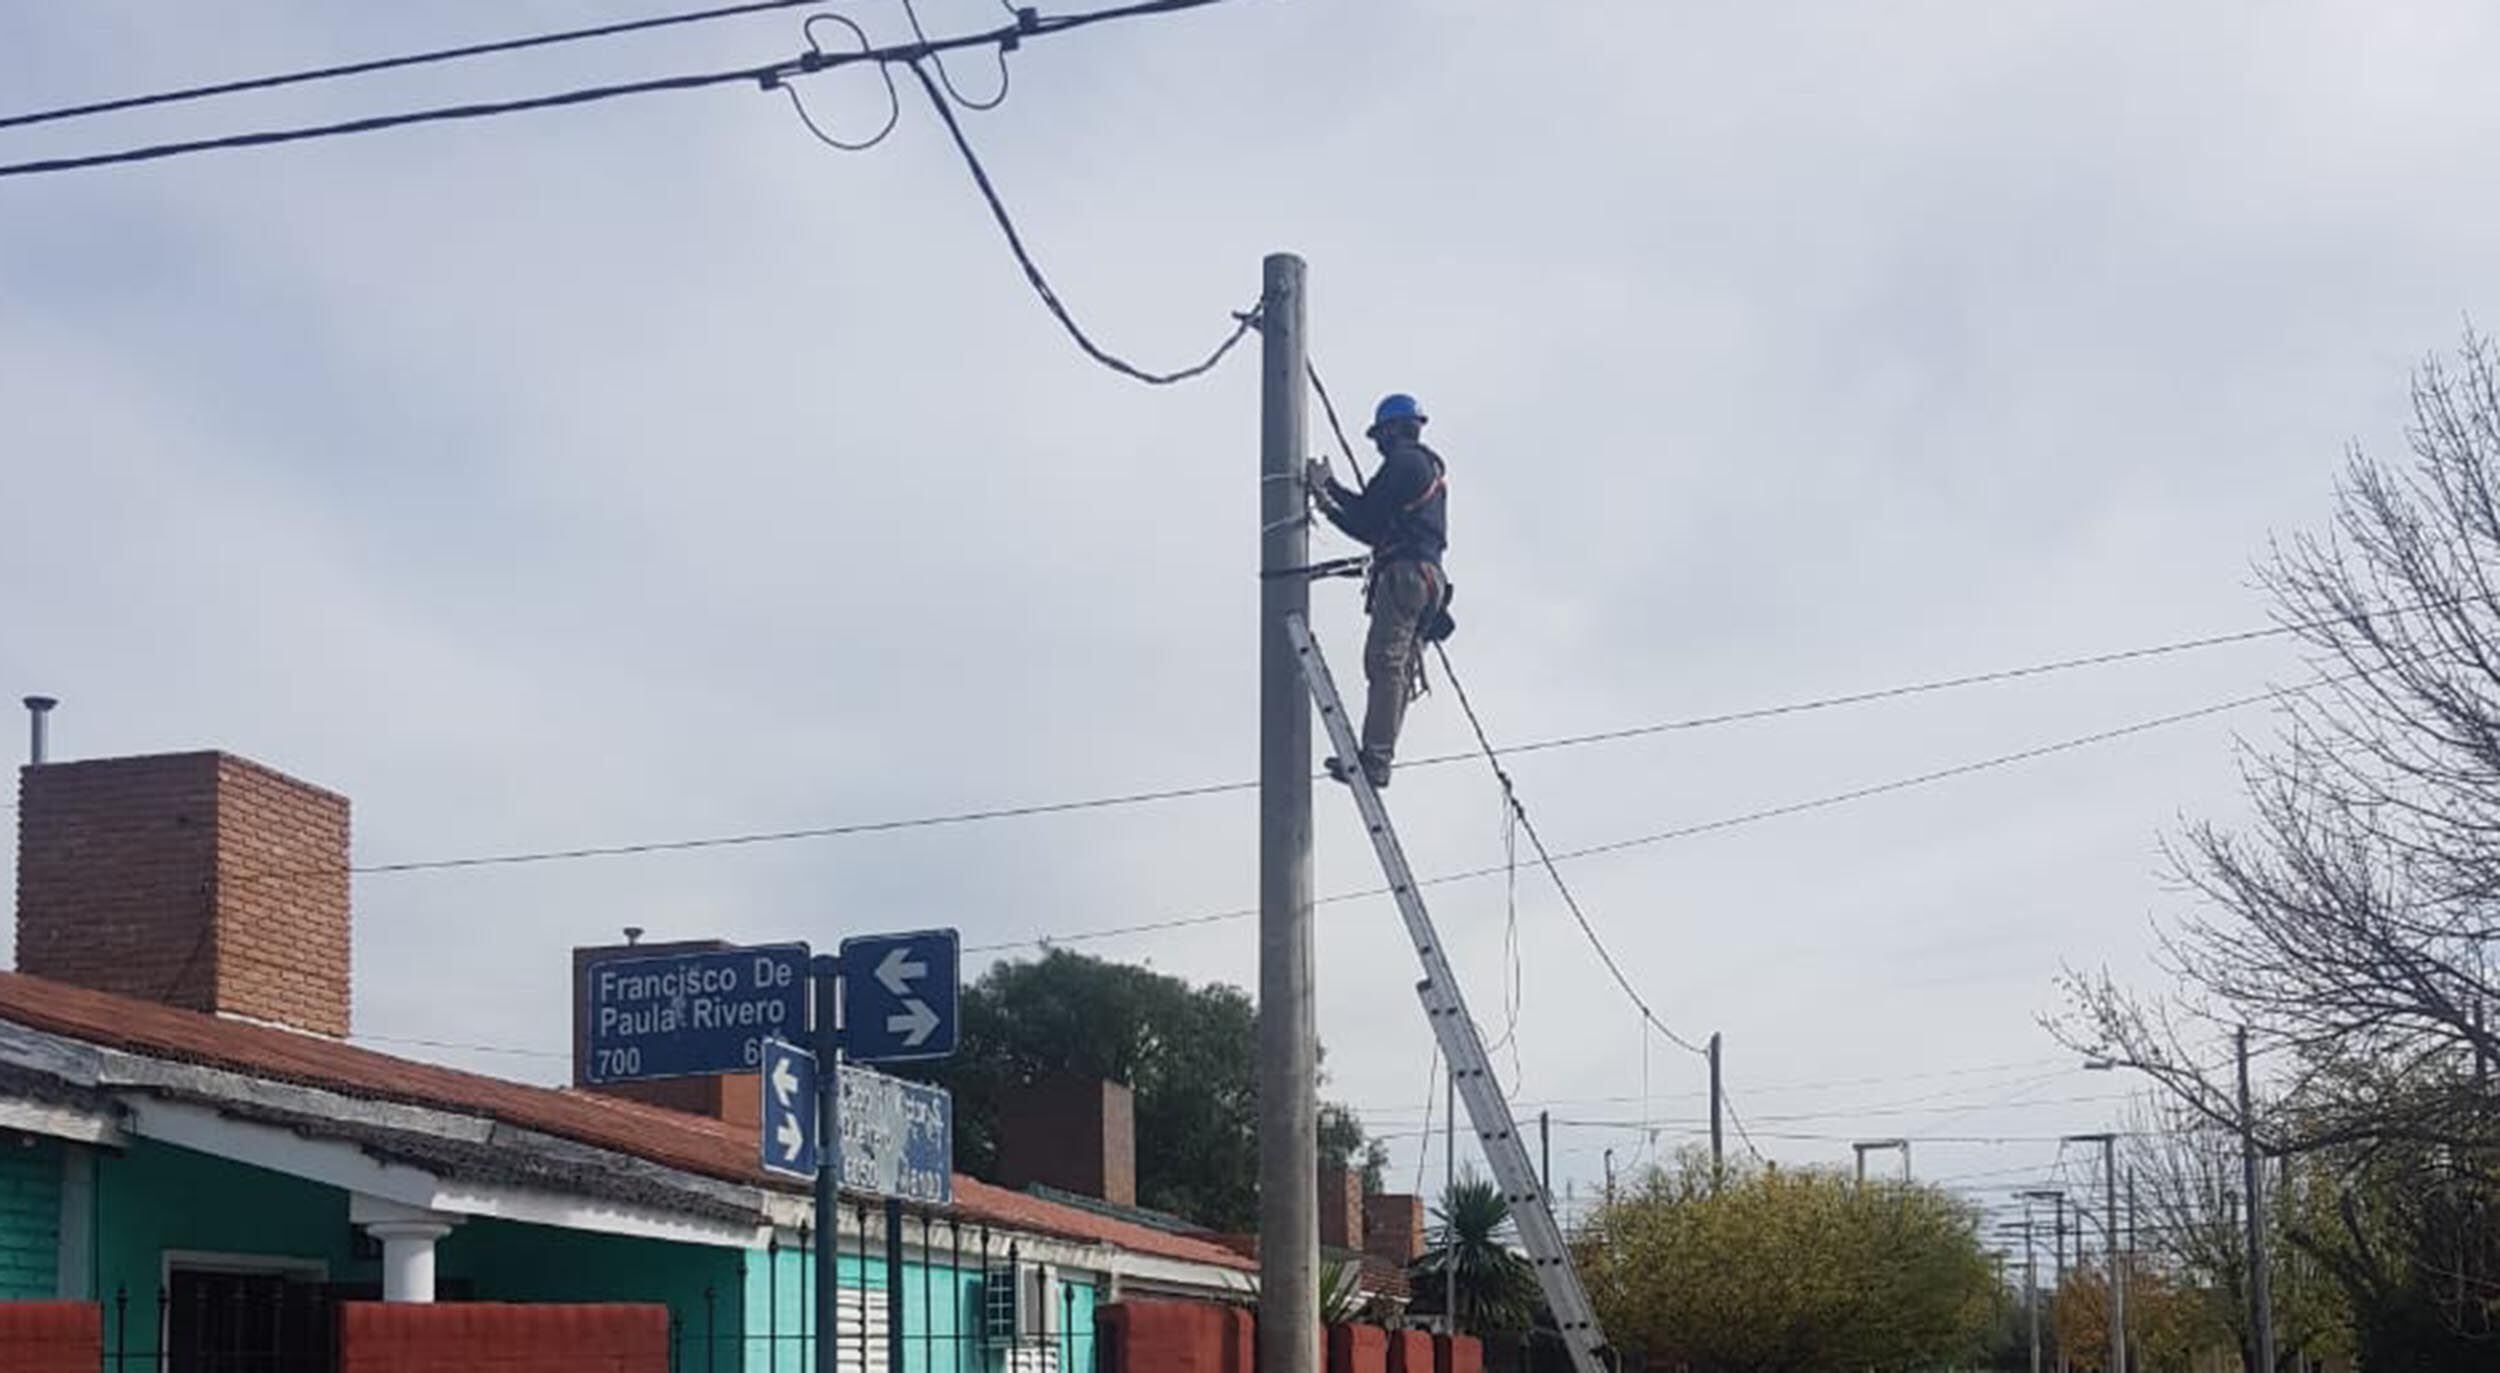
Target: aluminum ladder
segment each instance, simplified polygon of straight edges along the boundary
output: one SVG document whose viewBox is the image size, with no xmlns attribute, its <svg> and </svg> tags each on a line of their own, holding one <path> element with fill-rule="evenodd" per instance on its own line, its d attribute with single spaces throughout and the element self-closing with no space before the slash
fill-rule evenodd
<svg viewBox="0 0 2500 1373">
<path fill-rule="evenodd" d="M 1380 795 L 1359 767 L 1348 767 L 1348 783 L 1425 975 L 1418 990 L 1426 1015 L 1511 1214 L 1523 1246 L 1578 1373 L 1607 1373 L 1603 1335 L 1508 1103 L 1499 1088 L 1478 1027 L 1470 1015 Z M 1358 757 L 1359 743 L 1326 663 L 1302 616 L 1287 616 L 1285 629 L 1337 757 L 1351 763 Z"/>
</svg>

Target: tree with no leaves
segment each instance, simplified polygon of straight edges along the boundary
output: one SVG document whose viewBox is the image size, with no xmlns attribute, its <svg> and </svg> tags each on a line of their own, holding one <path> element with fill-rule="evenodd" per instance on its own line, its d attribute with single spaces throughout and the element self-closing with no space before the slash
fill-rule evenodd
<svg viewBox="0 0 2500 1373">
<path fill-rule="evenodd" d="M 2282 623 L 2308 650 L 2313 680 L 2283 693 L 2280 737 L 2240 750 L 2252 820 L 2240 826 L 2193 822 L 2171 849 L 2171 865 L 2196 907 L 2162 933 L 2163 959 L 2184 992 L 2176 1001 L 2146 1001 L 2101 976 L 2069 979 L 2069 1013 L 2053 1026 L 2069 1044 L 2145 1071 L 2206 1120 L 2236 1136 L 2242 1124 L 2225 1056 L 2192 1044 L 2245 1024 L 2264 1048 L 2269 1105 L 2249 1124 L 2269 1157 L 2307 1157 L 2335 1207 L 2293 1217 L 2285 1233 L 2332 1275 L 2352 1301 L 2364 1356 L 2429 1358 L 2418 1366 L 2486 1366 L 2500 1292 L 2500 1234 L 2462 1222 L 2500 1196 L 2500 1120 L 2487 1068 L 2500 1046 L 2489 1010 L 2500 994 L 2487 954 L 2500 926 L 2500 365 L 2489 342 L 2470 334 L 2454 362 L 2427 362 L 2414 377 L 2408 461 L 2393 465 L 2351 453 L 2330 532 L 2279 541 L 2259 569 Z M 2420 1328 L 2423 1299 L 2436 1293 L 2441 1333 Z"/>
</svg>

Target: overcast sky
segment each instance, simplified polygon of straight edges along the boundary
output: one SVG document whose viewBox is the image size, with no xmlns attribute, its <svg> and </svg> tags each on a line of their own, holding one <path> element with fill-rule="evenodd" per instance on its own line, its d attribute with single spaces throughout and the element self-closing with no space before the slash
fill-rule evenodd
<svg viewBox="0 0 2500 1373">
<path fill-rule="evenodd" d="M 2322 523 L 2346 444 L 2396 450 L 2409 367 L 2494 311 L 2500 14 L 2486 4 L 1512 4 L 1247 0 L 1031 44 L 1003 109 L 965 118 L 1057 287 L 1107 344 L 1155 367 L 1195 359 L 1257 293 L 1262 253 L 1308 256 L 1312 349 L 1347 405 L 1410 389 L 1451 465 L 1457 661 L 1497 741 L 1613 729 L 2263 625 L 2249 570 L 2270 537 Z M 57 693 L 62 757 L 222 746 L 351 794 L 361 863 L 789 829 L 1249 778 L 1256 749 L 1257 374 L 1249 352 L 1195 385 L 1150 392 L 1084 362 L 1036 304 L 926 107 L 909 87 L 895 136 L 862 155 L 813 142 L 782 96 L 742 87 L 0 184 L 0 689 Z M 2233 735 L 2266 736 L 2258 708 L 1886 796 L 1567 864 L 1591 919 L 1660 1016 L 1690 1037 L 1725 1033 L 1730 1093 L 1769 1156 L 1845 1164 L 1851 1137 L 1919 1135 L 1918 1171 L 1984 1188 L 2037 1180 L 2066 1132 L 2115 1122 L 2122 1084 L 2077 1071 L 2038 1026 L 2063 964 L 2149 978 L 2150 923 L 2178 910 L 2156 844 L 2184 816 L 2235 812 Z M 358 879 L 355 1023 L 377 1046 L 546 1081 L 565 1073 L 567 949 L 641 924 L 657 937 L 806 938 L 951 923 L 984 952 L 1255 901 L 1255 805 L 1240 794 L 1078 815 L 693 853 Z M 2298 682 L 2292 651 L 2264 641 L 2004 685 L 1520 757 L 1521 795 L 1556 849 L 1575 849 L 1837 793 Z M 624 3 L 0 4 L 0 108 L 32 108 L 648 12 Z M 1705 1105 L 1700 1062 L 1644 1036 L 1546 881 L 1520 874 L 1516 1091 L 1572 1122 L 1557 1129 L 1556 1173 L 1576 1185 L 1686 1142 Z M 0 161 L 787 57 L 802 41 L 784 14 L 185 108 L 0 133 Z M 1431 1049 L 1393 909 L 1373 899 L 1322 906 L 1320 992 L 1331 1095 L 1363 1106 L 1411 1184 Z M 1501 803 L 1479 766 L 1404 772 L 1391 797 L 1420 872 L 1499 863 Z M 1505 1027 L 1504 882 L 1433 891 L 1480 1019 Z M 1255 927 L 1236 920 L 1073 946 L 1254 987 Z M 1320 793 L 1322 893 L 1377 881 L 1349 803 Z M 855 134 L 883 116 L 873 76 L 807 82 L 819 118 Z M 1318 590 L 1341 678 L 1359 672 L 1356 592 Z M 1413 712 L 1410 753 L 1468 746 L 1445 692 Z M 936 29 L 995 23 L 976 0 L 929 0 Z M 843 6 L 883 40 L 905 33 L 898 5 Z M 967 95 L 995 81 L 978 56 L 957 66 Z M 414 1037 L 553 1055 L 426 1049 Z"/>
</svg>

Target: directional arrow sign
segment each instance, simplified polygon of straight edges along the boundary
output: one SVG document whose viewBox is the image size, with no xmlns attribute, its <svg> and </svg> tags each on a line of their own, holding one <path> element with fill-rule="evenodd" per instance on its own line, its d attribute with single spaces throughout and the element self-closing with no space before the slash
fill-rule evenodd
<svg viewBox="0 0 2500 1373">
<path fill-rule="evenodd" d="M 769 1039 L 763 1045 L 760 1070 L 762 1079 L 761 1162 L 766 1170 L 794 1177 L 814 1178 L 819 1162 L 817 1095 L 817 1061 L 813 1053 L 780 1039 Z"/>
<path fill-rule="evenodd" d="M 851 1060 L 870 1063 L 940 1059 L 955 1053 L 958 1035 L 959 945 L 955 930 L 855 937 L 841 944 L 845 1049 Z"/>
</svg>

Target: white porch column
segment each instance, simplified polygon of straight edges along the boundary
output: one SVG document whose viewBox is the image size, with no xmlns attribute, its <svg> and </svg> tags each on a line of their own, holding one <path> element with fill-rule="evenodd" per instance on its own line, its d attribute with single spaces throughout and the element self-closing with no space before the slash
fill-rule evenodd
<svg viewBox="0 0 2500 1373">
<path fill-rule="evenodd" d="M 436 1299 L 436 1244 L 459 1223 L 460 1218 L 358 1194 L 351 1197 L 350 1219 L 383 1245 L 383 1297 L 386 1302 L 431 1303 Z"/>
<path fill-rule="evenodd" d="M 430 1303 L 435 1300 L 436 1242 L 451 1231 L 451 1225 L 438 1221 L 386 1221 L 366 1224 L 365 1230 L 383 1243 L 383 1297 L 386 1302 Z"/>
</svg>

